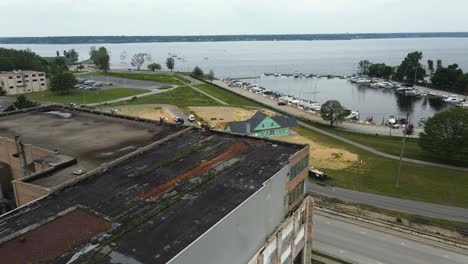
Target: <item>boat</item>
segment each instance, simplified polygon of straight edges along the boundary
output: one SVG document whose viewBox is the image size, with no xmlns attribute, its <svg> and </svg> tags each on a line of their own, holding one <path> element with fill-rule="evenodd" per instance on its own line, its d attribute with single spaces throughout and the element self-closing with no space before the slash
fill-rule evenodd
<svg viewBox="0 0 468 264">
<path fill-rule="evenodd" d="M 392 125 L 396 124 L 397 122 L 397 118 L 396 120 L 395 116 L 389 116 L 387 120 L 387 124 Z"/>
<path fill-rule="evenodd" d="M 446 103 L 456 104 L 460 103 L 464 101 L 464 99 L 456 97 L 457 96 L 450 96 L 441 100 Z"/>
<path fill-rule="evenodd" d="M 348 115 L 344 118 L 347 120 L 359 120 L 359 113 L 358 111 L 354 111 L 348 110 L 347 113 L 348 111 Z"/>
</svg>

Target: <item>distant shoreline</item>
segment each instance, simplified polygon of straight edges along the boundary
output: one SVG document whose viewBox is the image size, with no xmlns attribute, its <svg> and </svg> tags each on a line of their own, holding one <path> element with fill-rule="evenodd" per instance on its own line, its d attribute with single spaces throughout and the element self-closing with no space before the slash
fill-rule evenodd
<svg viewBox="0 0 468 264">
<path fill-rule="evenodd" d="M 137 43 L 158 43 L 181 42 L 222 42 L 245 41 L 305 41 L 328 40 L 349 40 L 372 39 L 425 38 L 468 38 L 468 32 L 426 32 L 416 33 L 361 33 L 339 34 L 287 34 L 265 35 L 210 35 L 188 36 L 68 36 L 46 37 L 0 37 L 0 44 L 114 44 Z"/>
</svg>

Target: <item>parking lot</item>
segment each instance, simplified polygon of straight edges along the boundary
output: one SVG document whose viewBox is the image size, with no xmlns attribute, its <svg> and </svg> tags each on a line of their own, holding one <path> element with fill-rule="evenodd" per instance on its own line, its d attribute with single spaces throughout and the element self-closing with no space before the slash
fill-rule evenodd
<svg viewBox="0 0 468 264">
<path fill-rule="evenodd" d="M 0 97 L 0 112 L 2 112 L 14 102 L 14 99 L 13 98 L 5 97 Z"/>
<path fill-rule="evenodd" d="M 81 80 L 86 81 L 90 81 L 94 82 L 91 85 L 79 84 L 86 87 L 83 88 L 92 90 L 97 89 L 125 88 L 136 89 L 140 89 L 153 90 L 158 89 L 162 86 L 167 86 L 168 84 L 161 83 L 150 81 L 139 80 L 120 78 L 115 77 L 99 76 L 90 76 L 85 78 L 80 78 Z M 99 86 L 100 83 L 103 86 Z M 98 85 L 95 84 L 98 83 Z"/>
</svg>

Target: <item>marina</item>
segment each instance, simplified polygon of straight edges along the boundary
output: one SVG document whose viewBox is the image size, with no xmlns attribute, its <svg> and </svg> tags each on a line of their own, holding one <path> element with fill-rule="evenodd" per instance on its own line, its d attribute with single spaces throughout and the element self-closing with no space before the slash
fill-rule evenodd
<svg viewBox="0 0 468 264">
<path fill-rule="evenodd" d="M 399 128 L 409 123 L 419 126 L 423 126 L 426 120 L 437 112 L 450 107 L 466 107 L 465 98 L 461 95 L 457 95 L 446 92 L 438 91 L 423 87 L 360 76 L 324 75 L 297 73 L 265 73 L 258 79 L 245 80 L 235 79 L 225 79 L 229 87 L 236 87 L 277 100 L 279 106 L 286 105 L 293 106 L 312 114 L 319 114 L 321 105 L 328 100 L 338 100 L 347 110 L 345 121 L 368 124 L 392 126 L 394 128 Z M 408 114 L 410 120 L 405 120 Z"/>
</svg>

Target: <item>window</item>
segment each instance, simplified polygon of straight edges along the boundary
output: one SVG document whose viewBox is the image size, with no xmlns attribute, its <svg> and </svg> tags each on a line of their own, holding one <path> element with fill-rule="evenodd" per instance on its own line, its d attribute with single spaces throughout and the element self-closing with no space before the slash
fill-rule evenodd
<svg viewBox="0 0 468 264">
<path fill-rule="evenodd" d="M 288 195 L 289 200 L 288 202 L 290 207 L 293 203 L 294 203 L 300 198 L 303 196 L 304 192 L 304 181 L 303 181 L 298 185 L 297 185 L 295 189 L 291 191 Z"/>
<path fill-rule="evenodd" d="M 23 82 L 20 80 L 18 80 L 17 83 L 20 84 Z"/>
<path fill-rule="evenodd" d="M 40 81 L 44 81 L 44 78 L 41 78 Z"/>
<path fill-rule="evenodd" d="M 32 77 L 36 77 L 36 74 L 32 74 Z"/>
<path fill-rule="evenodd" d="M 270 123 L 272 124 L 269 126 L 273 127 L 274 125 L 274 123 Z"/>
<path fill-rule="evenodd" d="M 37 82 L 37 79 L 34 79 L 31 81 L 36 82 Z"/>
<path fill-rule="evenodd" d="M 14 89 L 14 86 L 11 86 L 8 88 L 13 89 Z"/>
<path fill-rule="evenodd" d="M 16 77 L 18 78 L 22 78 L 21 75 L 17 75 Z"/>
<path fill-rule="evenodd" d="M 274 135 L 274 130 L 270 130 L 269 133 L 270 131 L 270 135 Z"/>
<path fill-rule="evenodd" d="M 45 86 L 45 83 L 41 83 L 41 86 Z"/>
<path fill-rule="evenodd" d="M 290 178 L 291 180 L 295 178 L 298 175 L 306 168 L 308 167 L 309 155 L 306 155 L 305 157 L 301 159 L 301 160 L 291 167 L 290 174 Z"/>
<path fill-rule="evenodd" d="M 28 75 L 24 75 L 24 78 L 28 78 L 30 76 Z"/>
<path fill-rule="evenodd" d="M 9 76 L 8 79 L 13 79 L 13 77 L 11 76 Z"/>
<path fill-rule="evenodd" d="M 44 73 L 40 73 L 39 76 L 44 76 Z"/>
</svg>

